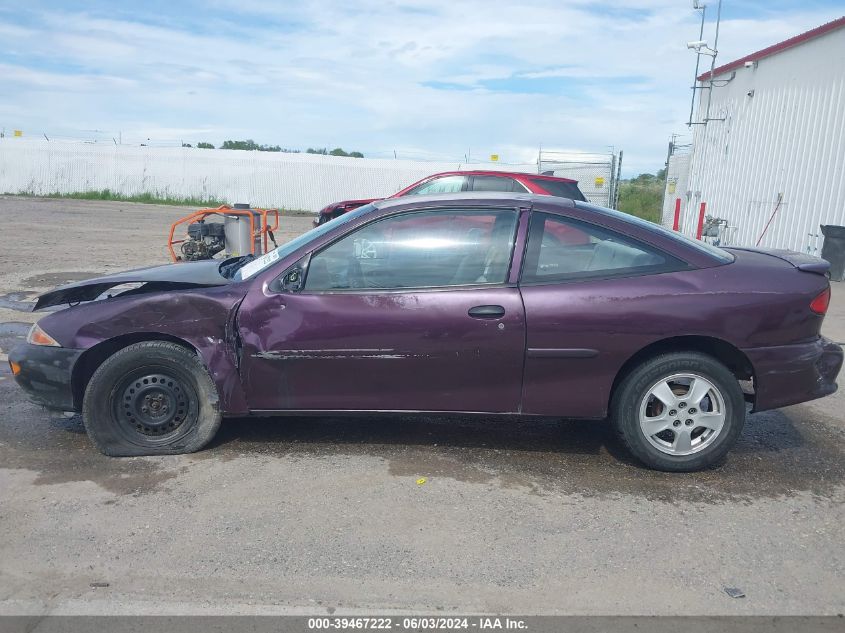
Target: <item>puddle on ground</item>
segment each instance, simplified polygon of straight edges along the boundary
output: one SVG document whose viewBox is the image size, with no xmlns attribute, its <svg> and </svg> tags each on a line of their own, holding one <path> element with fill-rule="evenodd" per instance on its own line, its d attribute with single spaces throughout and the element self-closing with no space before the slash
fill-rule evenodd
<svg viewBox="0 0 845 633">
<path fill-rule="evenodd" d="M 45 485 L 89 481 L 116 495 L 141 495 L 160 490 L 164 483 L 178 476 L 187 466 L 172 468 L 161 463 L 163 458 L 110 458 L 98 452 L 88 438 L 80 415 L 66 416 L 59 412 L 50 411 L 27 401 L 23 393 L 13 380 L 6 364 L 2 363 L 5 367 L 4 380 L 0 380 L 0 468 L 24 469 L 37 472 L 35 485 Z M 0 332 L 9 326 L 16 324 L 0 323 Z"/>
<path fill-rule="evenodd" d="M 211 448 L 197 455 L 207 459 L 235 459 L 241 456 L 268 455 L 287 459 L 334 455 L 360 455 L 384 458 L 392 475 L 414 477 L 443 477 L 463 482 L 508 488 L 521 488 L 536 494 L 550 492 L 595 497 L 627 494 L 665 502 L 686 501 L 716 503 L 781 497 L 805 491 L 829 499 L 845 481 L 845 453 L 841 448 L 845 434 L 813 417 L 807 409 L 798 412 L 795 421 L 780 411 L 750 415 L 740 440 L 724 464 L 707 471 L 691 474 L 663 473 L 647 469 L 631 458 L 616 440 L 608 423 L 595 421 L 504 420 L 472 417 L 445 419 L 415 417 L 226 419 Z M 831 441 L 833 435 L 841 436 L 839 441 Z"/>
<path fill-rule="evenodd" d="M 102 271 L 68 271 L 66 272 L 46 272 L 33 275 L 21 281 L 21 285 L 25 286 L 46 287 L 53 287 L 63 285 L 68 283 L 86 280 L 103 275 Z"/>
<path fill-rule="evenodd" d="M 510 489 L 538 495 L 563 494 L 597 498 L 630 495 L 661 502 L 744 503 L 808 492 L 822 499 L 833 499 L 845 481 L 845 433 L 805 406 L 801 405 L 782 411 L 750 415 L 739 442 L 723 465 L 701 473 L 673 474 L 650 471 L 634 461 L 616 441 L 608 423 L 592 421 L 510 420 L 479 417 L 436 418 L 415 416 L 367 417 L 286 417 L 225 420 L 212 446 L 188 459 L 227 461 L 253 458 L 299 460 L 330 456 L 373 457 L 383 460 L 390 474 L 400 477 L 443 478 L 492 489 Z M 169 458 L 108 458 L 97 452 L 85 435 L 80 416 L 65 418 L 24 402 L 23 396 L 11 380 L 0 381 L 0 412 L 4 413 L 0 429 L 0 465 L 38 471 L 37 485 L 89 480 L 118 495 L 140 495 L 159 490 L 164 483 L 186 471 L 188 462 Z"/>
<path fill-rule="evenodd" d="M 34 299 L 31 299 L 31 294 L 29 293 L 12 292 L 4 295 L 0 295 L 0 308 L 8 309 L 23 312 L 31 312 L 34 305 Z"/>
<path fill-rule="evenodd" d="M 4 322 L 0 324 L 0 353 L 7 353 L 18 344 L 24 342 L 31 326 L 31 323 L 15 322 Z"/>
<path fill-rule="evenodd" d="M 159 458 L 110 458 L 99 453 L 87 438 L 80 415 L 69 417 L 28 404 L 19 406 L 20 414 L 0 423 L 0 467 L 31 470 L 38 473 L 34 485 L 47 485 L 89 481 L 116 495 L 142 495 L 159 490 L 163 484 L 186 470 L 187 466 L 175 469 L 162 467 Z M 0 398 L 7 397 L 16 386 L 0 381 Z"/>
</svg>

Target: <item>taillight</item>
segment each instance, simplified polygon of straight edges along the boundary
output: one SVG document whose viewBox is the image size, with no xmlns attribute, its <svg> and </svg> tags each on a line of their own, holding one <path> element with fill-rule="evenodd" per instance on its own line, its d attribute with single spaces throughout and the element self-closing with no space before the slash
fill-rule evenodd
<svg viewBox="0 0 845 633">
<path fill-rule="evenodd" d="M 810 309 L 815 313 L 824 317 L 828 309 L 830 301 L 831 293 L 830 287 L 828 287 L 817 295 L 810 304 Z"/>
</svg>

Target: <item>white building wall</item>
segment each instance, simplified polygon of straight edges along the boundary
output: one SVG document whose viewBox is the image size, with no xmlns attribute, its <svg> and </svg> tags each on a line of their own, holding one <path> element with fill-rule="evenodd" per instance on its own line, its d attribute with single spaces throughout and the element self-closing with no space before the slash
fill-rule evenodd
<svg viewBox="0 0 845 633">
<path fill-rule="evenodd" d="M 149 193 L 176 198 L 192 197 L 251 203 L 257 206 L 278 207 L 316 211 L 330 203 L 346 199 L 386 197 L 422 178 L 437 172 L 465 169 L 485 169 L 537 173 L 536 163 L 524 164 L 436 162 L 342 157 L 253 151 L 149 147 L 5 138 L 0 141 L 0 193 L 26 193 L 40 195 L 108 190 L 127 195 Z"/>
<path fill-rule="evenodd" d="M 688 203 L 688 184 L 690 157 L 688 152 L 672 154 L 668 162 L 661 223 L 668 228 L 673 228 L 675 207 L 677 198 L 681 200 L 681 220 L 684 216 L 684 210 Z"/>
<path fill-rule="evenodd" d="M 687 191 L 688 201 L 684 206 L 682 231 L 693 236 L 697 226 L 699 202 L 707 202 L 707 214 L 729 220 L 727 239 L 734 245 L 753 245 L 758 241 L 782 194 L 782 202 L 759 246 L 784 248 L 815 253 L 820 224 L 845 225 L 845 27 L 760 60 L 756 68 L 737 68 L 735 76 L 726 86 L 713 88 L 709 117 L 726 119 L 696 126 Z M 697 121 L 703 120 L 707 101 L 707 91 L 702 91 Z M 730 77 L 728 73 L 717 78 L 717 83 Z"/>
</svg>

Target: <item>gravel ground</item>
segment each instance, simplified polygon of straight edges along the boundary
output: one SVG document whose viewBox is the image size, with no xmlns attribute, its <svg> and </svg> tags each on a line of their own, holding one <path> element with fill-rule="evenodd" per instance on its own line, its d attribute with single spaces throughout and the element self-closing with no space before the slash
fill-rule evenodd
<svg viewBox="0 0 845 633">
<path fill-rule="evenodd" d="M 738 446 L 723 467 L 700 474 L 674 475 L 648 471 L 633 463 L 611 438 L 606 424 L 593 422 L 502 422 L 475 418 L 443 421 L 414 418 L 227 420 L 211 448 L 192 456 L 110 459 L 94 451 L 77 417 L 65 418 L 27 403 L 3 362 L 0 375 L 0 613 L 346 613 L 379 610 L 569 614 L 835 614 L 845 612 L 845 511 L 845 444 L 844 395 L 750 417 Z M 62 282 L 116 270 L 165 262 L 164 238 L 168 224 L 187 209 L 123 203 L 0 197 L 3 254 L 0 275 L 0 354 L 21 338 L 36 315 L 26 311 L 34 294 Z M 845 342 L 845 291 L 835 284 L 833 304 L 825 326 L 828 337 Z M 284 240 L 308 228 L 310 218 L 287 218 L 280 234 Z M 741 587 L 747 597 L 729 598 L 724 587 Z"/>
</svg>

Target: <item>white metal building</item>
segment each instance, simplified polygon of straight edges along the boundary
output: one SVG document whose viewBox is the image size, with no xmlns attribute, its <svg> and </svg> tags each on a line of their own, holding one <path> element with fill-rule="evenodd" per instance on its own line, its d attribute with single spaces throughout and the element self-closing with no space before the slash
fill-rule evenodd
<svg viewBox="0 0 845 633">
<path fill-rule="evenodd" d="M 706 203 L 706 215 L 724 219 L 728 222 L 720 237 L 722 244 L 785 248 L 817 254 L 821 251 L 820 224 L 845 225 L 845 17 L 726 64 L 699 76 L 699 103 L 694 132 L 691 153 L 670 156 L 663 214 L 664 225 L 672 226 L 676 199 L 681 198 L 680 231 L 695 237 L 702 203 Z M 712 80 L 708 109 L 707 87 Z"/>
</svg>

